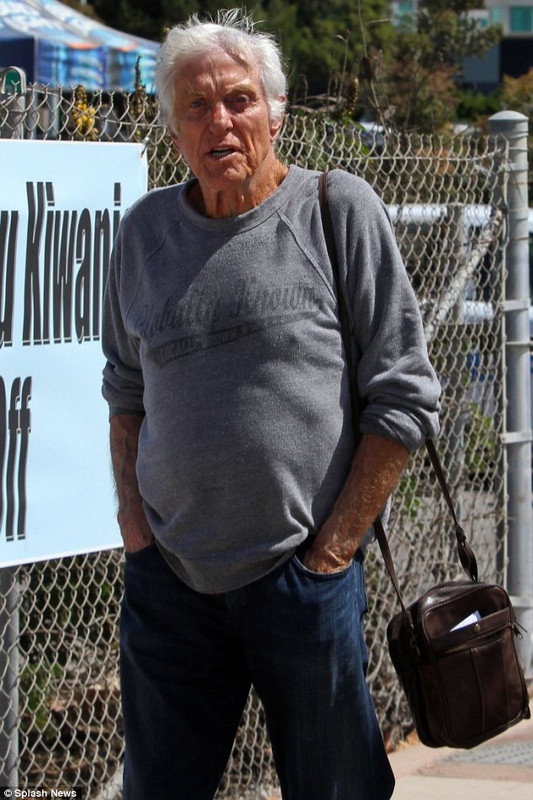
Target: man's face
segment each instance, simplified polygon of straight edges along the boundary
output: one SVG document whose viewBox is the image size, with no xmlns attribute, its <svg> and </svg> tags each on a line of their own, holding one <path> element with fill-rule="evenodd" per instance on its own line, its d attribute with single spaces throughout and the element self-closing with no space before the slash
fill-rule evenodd
<svg viewBox="0 0 533 800">
<path fill-rule="evenodd" d="M 269 111 L 257 70 L 238 62 L 221 49 L 209 55 L 193 58 L 183 64 L 175 83 L 175 111 L 173 140 L 199 182 L 203 192 L 224 192 L 248 185 L 252 177 L 267 174 L 274 157 L 272 143 L 282 124 L 270 122 Z"/>
</svg>

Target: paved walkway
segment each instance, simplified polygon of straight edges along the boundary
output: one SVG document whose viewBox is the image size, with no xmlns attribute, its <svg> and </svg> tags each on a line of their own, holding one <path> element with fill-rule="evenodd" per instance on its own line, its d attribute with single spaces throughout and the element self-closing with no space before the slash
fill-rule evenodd
<svg viewBox="0 0 533 800">
<path fill-rule="evenodd" d="M 533 800 L 533 719 L 525 720 L 497 737 L 471 750 L 433 749 L 420 744 L 403 747 L 389 756 L 397 781 L 392 800 L 507 800 Z"/>
<path fill-rule="evenodd" d="M 470 750 L 457 750 L 445 748 L 431 749 L 419 743 L 404 745 L 389 756 L 396 778 L 396 787 L 392 800 L 533 800 L 533 719 L 525 720 L 492 740 Z M 268 800 L 281 800 L 279 793 L 274 795 Z"/>
</svg>

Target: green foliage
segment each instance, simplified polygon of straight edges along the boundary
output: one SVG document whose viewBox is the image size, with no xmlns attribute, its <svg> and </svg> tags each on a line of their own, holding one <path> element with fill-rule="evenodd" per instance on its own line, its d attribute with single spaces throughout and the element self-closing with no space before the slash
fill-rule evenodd
<svg viewBox="0 0 533 800">
<path fill-rule="evenodd" d="M 502 108 L 520 112 L 530 119 L 533 117 L 533 67 L 529 72 L 517 78 L 513 78 L 508 76 L 504 76 L 502 91 Z M 533 129 L 530 124 L 528 141 L 529 163 L 533 165 Z M 530 168 L 528 177 L 529 181 L 528 192 L 530 205 L 533 205 L 533 170 Z"/>
<path fill-rule="evenodd" d="M 387 20 L 389 3 L 383 0 L 360 2 L 325 2 L 317 0 L 309 4 L 292 3 L 284 11 L 280 0 L 268 4 L 265 27 L 279 34 L 283 50 L 291 69 L 290 76 L 293 95 L 296 102 L 302 99 L 302 77 L 305 78 L 306 94 L 337 94 L 342 92 L 358 73 L 366 46 L 372 46 L 379 50 L 388 50 L 393 27 Z"/>
<path fill-rule="evenodd" d="M 375 92 L 377 103 L 376 114 L 389 125 L 401 130 L 413 130 L 430 133 L 442 130 L 457 117 L 458 91 L 461 81 L 461 66 L 464 56 L 483 55 L 501 38 L 501 29 L 497 26 L 481 27 L 465 13 L 473 8 L 479 8 L 479 0 L 430 1 L 420 2 L 418 15 L 415 20 L 411 19 L 399 28 L 394 45 L 393 57 L 386 66 L 383 77 Z"/>
<path fill-rule="evenodd" d="M 316 94 L 326 92 L 331 84 L 342 79 L 343 74 L 352 77 L 357 72 L 363 52 L 363 39 L 375 48 L 387 50 L 393 31 L 392 25 L 379 21 L 389 17 L 390 3 L 386 0 L 325 0 L 285 3 L 281 0 L 260 0 L 246 5 L 260 27 L 277 35 L 289 66 L 292 89 L 301 84 L 301 75 L 305 76 L 309 93 Z M 216 0 L 206 0 L 196 3 L 191 0 L 153 0 L 149 8 L 145 0 L 91 0 L 94 11 L 107 25 L 160 42 L 167 28 L 185 20 L 194 12 L 202 16 L 215 15 L 222 5 Z M 226 8 L 243 7 L 241 3 L 230 2 L 222 4 Z"/>
<path fill-rule="evenodd" d="M 283 134 L 279 143 L 278 154 L 283 161 L 304 167 L 320 170 L 328 170 L 334 163 L 337 167 L 349 169 L 351 161 L 361 155 L 369 157 L 371 152 L 360 135 L 361 127 L 349 119 L 342 119 L 342 110 L 339 119 L 326 112 L 313 112 L 294 108 L 287 117 Z M 339 125 L 339 121 L 345 123 Z"/>
<path fill-rule="evenodd" d="M 406 474 L 401 478 L 395 493 L 397 497 L 397 501 L 405 513 L 412 519 L 416 519 L 418 510 L 422 504 L 418 496 L 420 490 L 417 475 L 411 472 Z"/>
<path fill-rule="evenodd" d="M 458 89 L 456 93 L 457 102 L 456 111 L 456 115 L 459 120 L 472 123 L 478 123 L 495 113 L 501 109 L 501 92 L 499 89 L 489 94 L 485 94 L 478 92 L 473 92 L 462 89 Z"/>
<path fill-rule="evenodd" d="M 470 477 L 483 476 L 491 472 L 494 468 L 497 455 L 497 435 L 493 417 L 484 414 L 476 403 L 472 402 L 469 409 L 469 421 L 465 429 L 465 466 Z"/>
<path fill-rule="evenodd" d="M 502 102 L 504 106 L 520 112 L 530 118 L 533 116 L 533 67 L 529 72 L 518 78 L 513 78 L 509 76 L 504 76 L 502 92 Z"/>
<path fill-rule="evenodd" d="M 113 596 L 118 564 L 110 558 L 108 566 L 96 561 L 96 569 L 88 556 L 86 564 L 80 559 L 64 559 L 59 567 L 52 562 L 33 565 L 29 572 L 30 582 L 25 598 L 23 612 L 27 621 L 25 631 L 21 633 L 21 653 L 31 652 L 38 645 L 45 658 L 63 668 L 67 665 L 72 654 L 68 640 L 84 631 L 86 641 L 97 647 L 102 644 L 106 647 L 116 639 L 116 631 L 109 619 L 108 608 Z M 41 596 L 41 604 L 34 603 L 34 596 Z"/>
<path fill-rule="evenodd" d="M 501 39 L 502 31 L 500 26 L 492 25 L 482 28 L 475 19 L 469 17 L 466 12 L 479 8 L 484 4 L 477 0 L 422 0 L 417 19 L 417 33 L 428 41 L 431 47 L 426 53 L 426 63 L 433 63 L 436 67 L 440 63 L 459 66 L 464 56 L 481 56 Z"/>
<path fill-rule="evenodd" d="M 50 662 L 47 658 L 43 658 L 38 664 L 27 664 L 23 669 L 20 676 L 19 688 L 24 701 L 25 715 L 21 719 L 22 730 L 26 732 L 32 729 L 47 736 L 52 736 L 57 732 L 50 713 L 50 700 L 52 693 L 52 686 L 56 680 L 61 678 L 63 670 L 56 664 Z"/>
<path fill-rule="evenodd" d="M 400 130 L 414 130 L 421 133 L 440 132 L 455 116 L 456 102 L 455 93 L 456 87 L 454 79 L 456 68 L 451 65 L 442 64 L 437 68 L 425 62 L 422 50 L 415 51 L 418 55 L 414 56 L 407 50 L 394 57 L 380 86 L 380 105 L 377 110 L 384 124 Z"/>
<path fill-rule="evenodd" d="M 467 12 L 484 6 L 482 0 L 421 0 L 415 18 L 404 17 L 401 26 L 392 25 L 390 0 L 288 0 L 256 0 L 245 5 L 261 29 L 274 33 L 279 40 L 288 66 L 291 104 L 331 111 L 332 101 L 344 110 L 350 105 L 349 120 L 370 114 L 387 129 L 428 133 L 441 132 L 458 117 L 476 122 L 480 118 L 495 111 L 496 96 L 488 98 L 485 105 L 481 96 L 470 95 L 461 88 L 461 66 L 464 56 L 481 56 L 500 40 L 502 32 L 499 26 L 482 27 Z M 219 0 L 153 0 L 149 8 L 145 0 L 91 0 L 94 11 L 107 24 L 157 41 L 161 40 L 167 28 L 186 19 L 194 12 L 204 17 L 214 15 L 221 7 Z M 356 102 L 350 96 L 355 80 L 359 81 Z M 229 8 L 242 7 L 237 1 L 221 4 Z"/>
<path fill-rule="evenodd" d="M 199 3 L 189 0 L 152 0 L 149 4 L 144 0 L 91 0 L 95 11 L 105 23 L 118 29 L 156 41 L 161 41 L 167 28 L 185 20 L 193 13 L 204 15 L 214 14 L 219 9 L 221 4 L 215 0 L 205 0 Z M 240 3 L 228 2 L 226 8 L 240 7 Z"/>
</svg>

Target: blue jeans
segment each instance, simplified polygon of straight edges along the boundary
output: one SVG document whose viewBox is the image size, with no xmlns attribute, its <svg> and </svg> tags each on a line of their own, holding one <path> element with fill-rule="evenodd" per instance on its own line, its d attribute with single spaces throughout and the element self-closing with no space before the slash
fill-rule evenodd
<svg viewBox="0 0 533 800">
<path fill-rule="evenodd" d="M 121 671 L 126 750 L 123 800 L 212 800 L 227 763 L 241 715 L 252 683 L 263 704 L 284 800 L 389 800 L 395 785 L 365 679 L 367 652 L 361 625 L 366 608 L 362 557 L 357 556 L 347 570 L 322 576 L 305 569 L 296 555 L 263 579 L 245 587 L 219 596 L 200 594 L 189 589 L 173 573 L 155 545 L 126 556 L 125 589 L 121 621 Z"/>
</svg>

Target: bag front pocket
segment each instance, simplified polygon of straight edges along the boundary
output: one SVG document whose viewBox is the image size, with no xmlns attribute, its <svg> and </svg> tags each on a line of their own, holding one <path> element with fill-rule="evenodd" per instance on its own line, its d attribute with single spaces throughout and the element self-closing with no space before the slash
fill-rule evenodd
<svg viewBox="0 0 533 800">
<path fill-rule="evenodd" d="M 462 643 L 448 654 L 442 653 L 433 665 L 438 672 L 443 706 L 446 710 L 446 726 L 449 743 L 466 747 L 473 746 L 486 738 L 488 732 L 492 735 L 505 729 L 522 717 L 524 702 L 524 686 L 517 658 L 512 627 L 508 625 L 498 631 L 487 632 Z"/>
</svg>

